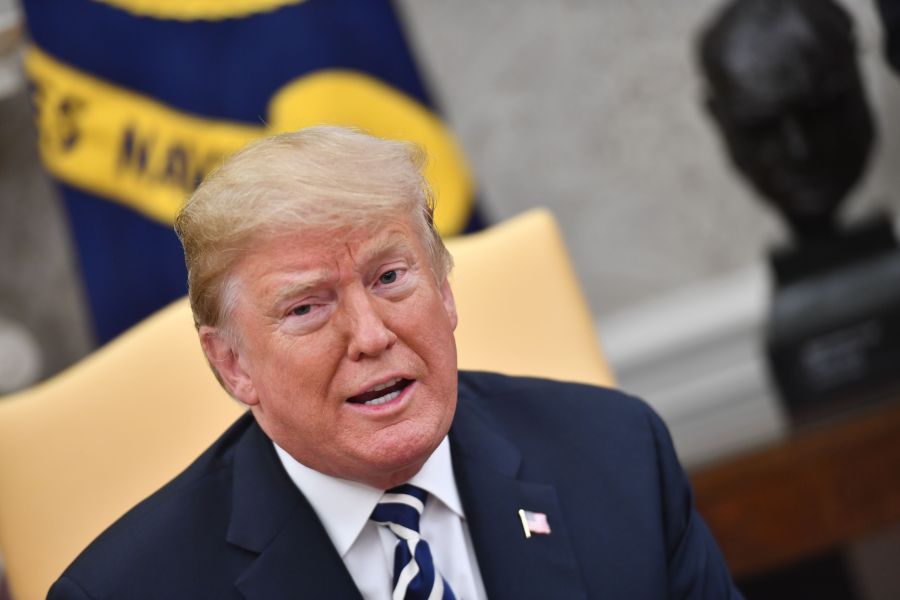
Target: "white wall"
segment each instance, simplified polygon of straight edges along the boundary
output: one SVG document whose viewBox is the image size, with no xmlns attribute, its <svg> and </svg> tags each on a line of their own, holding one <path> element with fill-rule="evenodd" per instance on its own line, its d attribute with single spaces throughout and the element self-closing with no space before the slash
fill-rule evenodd
<svg viewBox="0 0 900 600">
<path fill-rule="evenodd" d="M 784 236 L 782 226 L 731 173 L 714 132 L 700 106 L 701 91 L 693 59 L 692 40 L 697 29 L 721 3 L 708 0 L 670 2 L 662 0 L 596 1 L 476 0 L 400 0 L 418 56 L 470 158 L 483 189 L 485 204 L 498 220 L 536 205 L 548 205 L 558 214 L 595 314 L 604 316 L 684 286 L 721 276 L 760 260 L 766 247 Z M 863 187 L 849 205 L 851 212 L 862 213 L 873 205 L 900 206 L 900 195 L 891 191 L 898 179 L 892 168 L 900 154 L 900 80 L 888 71 L 881 57 L 879 25 L 872 0 L 847 0 L 844 4 L 856 15 L 868 85 L 882 131 L 882 142 Z"/>
</svg>

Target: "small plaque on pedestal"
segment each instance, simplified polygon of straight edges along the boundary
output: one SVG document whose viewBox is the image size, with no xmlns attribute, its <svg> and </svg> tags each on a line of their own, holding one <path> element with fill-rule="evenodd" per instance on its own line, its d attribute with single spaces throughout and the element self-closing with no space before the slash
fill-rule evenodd
<svg viewBox="0 0 900 600">
<path fill-rule="evenodd" d="M 880 219 L 816 244 L 772 254 L 771 263 L 776 281 L 766 339 L 767 351 L 773 374 L 787 407 L 796 421 L 805 421 L 863 401 L 889 385 L 900 383 L 900 251 L 889 220 Z"/>
</svg>

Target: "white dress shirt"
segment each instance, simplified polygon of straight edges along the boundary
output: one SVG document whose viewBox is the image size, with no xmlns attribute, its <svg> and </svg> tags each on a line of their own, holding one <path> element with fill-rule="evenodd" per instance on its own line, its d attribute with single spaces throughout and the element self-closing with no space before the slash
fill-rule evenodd
<svg viewBox="0 0 900 600">
<path fill-rule="evenodd" d="M 367 600 L 383 600 L 391 598 L 394 554 L 397 538 L 387 529 L 368 520 L 384 491 L 363 484 L 326 475 L 306 467 L 273 442 L 277 453 L 288 475 L 311 504 L 359 590 Z M 408 482 L 430 492 L 420 523 L 420 535 L 428 543 L 436 566 L 447 581 L 458 599 L 485 600 L 486 595 L 454 478 L 448 440 L 446 436 L 419 472 Z"/>
</svg>

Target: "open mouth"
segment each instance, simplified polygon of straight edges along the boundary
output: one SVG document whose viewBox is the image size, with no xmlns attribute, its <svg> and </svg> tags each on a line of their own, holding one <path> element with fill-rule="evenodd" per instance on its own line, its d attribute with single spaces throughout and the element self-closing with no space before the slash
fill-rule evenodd
<svg viewBox="0 0 900 600">
<path fill-rule="evenodd" d="M 403 390 L 412 383 L 412 380 L 396 378 L 382 384 L 378 385 L 363 393 L 349 398 L 348 402 L 370 406 L 377 406 L 391 401 L 398 397 Z"/>
</svg>

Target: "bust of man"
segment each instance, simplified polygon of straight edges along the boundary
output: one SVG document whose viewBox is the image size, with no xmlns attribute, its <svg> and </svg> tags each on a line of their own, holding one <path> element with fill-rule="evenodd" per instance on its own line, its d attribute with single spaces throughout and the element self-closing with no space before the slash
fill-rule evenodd
<svg viewBox="0 0 900 600">
<path fill-rule="evenodd" d="M 728 4 L 707 26 L 699 38 L 699 59 L 705 80 L 708 110 L 720 130 L 731 159 L 738 170 L 770 204 L 776 206 L 800 241 L 833 233 L 835 210 L 863 173 L 874 137 L 874 127 L 856 60 L 856 46 L 851 19 L 845 10 L 831 0 L 736 0 Z"/>
</svg>

